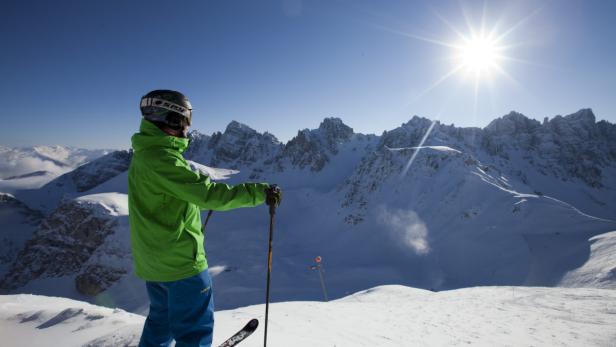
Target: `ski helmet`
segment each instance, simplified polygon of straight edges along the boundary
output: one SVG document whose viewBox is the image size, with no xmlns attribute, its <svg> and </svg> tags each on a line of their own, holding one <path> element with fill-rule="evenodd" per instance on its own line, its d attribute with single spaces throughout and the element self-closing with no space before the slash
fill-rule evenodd
<svg viewBox="0 0 616 347">
<path fill-rule="evenodd" d="M 148 93 L 141 98 L 140 107 L 142 115 L 145 119 L 155 122 L 163 123 L 172 128 L 181 128 L 183 124 L 191 125 L 192 117 L 192 106 L 187 97 L 179 92 L 171 90 L 155 90 Z"/>
</svg>

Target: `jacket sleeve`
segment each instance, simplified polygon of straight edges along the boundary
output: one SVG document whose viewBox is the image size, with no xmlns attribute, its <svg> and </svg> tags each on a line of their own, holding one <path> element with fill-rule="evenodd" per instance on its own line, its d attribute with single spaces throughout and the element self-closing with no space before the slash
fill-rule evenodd
<svg viewBox="0 0 616 347">
<path fill-rule="evenodd" d="M 227 184 L 211 182 L 208 176 L 192 171 L 184 159 L 170 155 L 166 155 L 156 159 L 157 164 L 150 167 L 150 171 L 157 187 L 167 194 L 181 200 L 187 201 L 196 205 L 203 209 L 208 209 L 221 211 L 244 207 L 251 207 L 259 205 L 265 202 L 265 188 L 269 187 L 267 183 L 245 183 L 232 186 Z"/>
</svg>

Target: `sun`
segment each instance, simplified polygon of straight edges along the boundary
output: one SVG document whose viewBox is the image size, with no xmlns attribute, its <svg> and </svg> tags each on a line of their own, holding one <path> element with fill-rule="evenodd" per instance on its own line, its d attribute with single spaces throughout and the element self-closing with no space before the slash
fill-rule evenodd
<svg viewBox="0 0 616 347">
<path fill-rule="evenodd" d="M 457 57 L 457 63 L 459 67 L 476 76 L 480 75 L 489 76 L 491 73 L 500 68 L 500 61 L 502 48 L 496 40 L 486 35 L 475 35 L 469 38 L 464 38 L 461 44 L 456 45 Z"/>
<path fill-rule="evenodd" d="M 440 46 L 448 50 L 449 54 L 444 55 L 440 61 L 446 61 L 450 64 L 438 78 L 423 89 L 414 92 L 408 104 L 413 104 L 455 76 L 461 77 L 465 85 L 472 82 L 474 94 L 474 109 L 476 114 L 480 91 L 488 91 L 493 94 L 500 78 L 504 78 L 507 82 L 521 88 L 521 84 L 507 71 L 512 64 L 526 64 L 535 65 L 535 63 L 514 56 L 515 51 L 526 45 L 525 41 L 520 41 L 520 37 L 512 34 L 525 25 L 528 20 L 540 12 L 543 7 L 539 7 L 514 22 L 507 18 L 506 13 L 499 16 L 488 16 L 487 2 L 484 2 L 482 15 L 478 18 L 469 15 L 469 10 L 463 7 L 461 14 L 456 18 L 463 18 L 466 27 L 459 27 L 437 12 L 433 12 L 441 22 L 452 33 L 444 37 L 430 37 L 406 32 L 398 29 L 380 25 L 375 26 L 390 33 Z"/>
</svg>

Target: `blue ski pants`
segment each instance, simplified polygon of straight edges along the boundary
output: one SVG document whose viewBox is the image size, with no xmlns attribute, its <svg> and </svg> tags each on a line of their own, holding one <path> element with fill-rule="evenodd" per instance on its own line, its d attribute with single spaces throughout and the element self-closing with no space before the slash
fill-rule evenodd
<svg viewBox="0 0 616 347">
<path fill-rule="evenodd" d="M 214 304 L 210 276 L 207 269 L 199 274 L 185 279 L 171 282 L 145 282 L 150 302 L 150 309 L 144 325 L 139 347 L 164 346 L 169 346 L 173 339 L 176 343 L 176 347 L 211 347 L 214 322 Z"/>
</svg>

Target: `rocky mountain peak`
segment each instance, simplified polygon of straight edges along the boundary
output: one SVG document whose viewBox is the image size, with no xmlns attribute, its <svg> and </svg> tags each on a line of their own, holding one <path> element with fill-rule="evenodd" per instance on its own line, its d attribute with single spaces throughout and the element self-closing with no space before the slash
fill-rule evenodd
<svg viewBox="0 0 616 347">
<path fill-rule="evenodd" d="M 258 134 L 258 132 L 247 125 L 233 120 L 227 126 L 223 134 L 227 136 L 234 136 L 245 137 L 254 136 Z"/>
<path fill-rule="evenodd" d="M 273 144 L 279 144 L 279 140 L 272 134 L 268 132 L 260 133 L 254 129 L 247 125 L 233 120 L 227 126 L 223 133 L 216 133 L 219 137 L 223 139 L 227 142 L 239 141 L 248 139 L 249 138 L 257 138 L 261 141 L 271 142 Z"/>
<path fill-rule="evenodd" d="M 405 123 L 403 123 L 400 127 L 393 130 L 392 131 L 392 132 L 402 128 L 403 129 L 409 130 L 420 129 L 426 129 L 432 124 L 432 120 L 428 119 L 429 118 L 422 117 L 415 115 L 413 115 L 413 117 Z"/>
<path fill-rule="evenodd" d="M 338 154 L 340 144 L 348 141 L 353 137 L 354 133 L 353 129 L 345 124 L 340 118 L 330 117 L 324 119 L 320 124 L 318 129 L 305 129 L 298 131 L 298 134 L 285 145 L 284 152 L 285 156 L 289 157 L 292 164 L 300 168 L 309 167 L 313 171 L 320 171 L 330 159 L 330 155 L 334 155 Z"/>
<path fill-rule="evenodd" d="M 589 124 L 594 125 L 596 121 L 596 118 L 591 108 L 584 108 L 586 109 L 581 109 L 578 111 L 572 114 L 565 116 L 564 118 L 572 122 L 577 122 L 585 124 Z"/>
<path fill-rule="evenodd" d="M 512 111 L 506 115 L 492 121 L 485 129 L 488 133 L 494 133 L 506 135 L 511 135 L 523 133 L 530 133 L 542 125 L 538 120 L 531 119 L 520 113 L 515 111 Z"/>
<path fill-rule="evenodd" d="M 581 141 L 585 141 L 594 137 L 597 133 L 596 119 L 594 114 L 591 109 L 582 109 L 574 113 L 563 117 L 559 115 L 550 120 L 547 126 L 554 134 L 567 142 L 575 143 Z"/>
<path fill-rule="evenodd" d="M 399 127 L 390 131 L 385 131 L 382 136 L 378 147 L 408 147 L 417 146 L 432 124 L 434 122 L 427 118 L 417 116 L 413 116 L 408 122 L 404 123 Z"/>
<path fill-rule="evenodd" d="M 349 140 L 354 133 L 352 128 L 343 123 L 343 122 L 340 118 L 330 117 L 324 119 L 319 126 L 319 130 L 324 133 L 327 138 L 335 141 L 338 140 Z"/>
<path fill-rule="evenodd" d="M 267 132 L 261 134 L 247 125 L 241 123 L 236 121 L 232 121 L 227 126 L 223 133 L 217 132 L 212 135 L 208 143 L 207 148 L 213 150 L 211 160 L 204 159 L 203 162 L 208 162 L 212 165 L 229 165 L 230 168 L 236 168 L 240 165 L 253 165 L 261 159 L 273 156 L 279 149 L 280 143 L 275 136 Z M 199 158 L 190 157 L 199 162 Z"/>
</svg>

